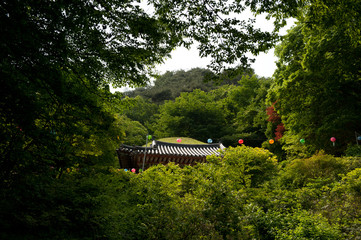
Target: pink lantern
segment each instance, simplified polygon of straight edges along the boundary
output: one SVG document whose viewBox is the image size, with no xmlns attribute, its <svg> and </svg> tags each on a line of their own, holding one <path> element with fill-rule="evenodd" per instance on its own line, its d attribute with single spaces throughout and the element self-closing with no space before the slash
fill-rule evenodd
<svg viewBox="0 0 361 240">
<path fill-rule="evenodd" d="M 181 138 L 178 138 L 177 141 L 179 143 L 182 141 Z"/>
<path fill-rule="evenodd" d="M 133 168 L 130 170 L 134 173 L 137 171 L 135 170 L 137 169 Z"/>
<path fill-rule="evenodd" d="M 238 142 L 239 144 L 243 144 L 244 142 L 244 140 L 243 139 L 239 139 Z"/>
<path fill-rule="evenodd" d="M 336 138 L 335 137 L 331 137 L 330 140 L 333 144 L 333 146 L 335 146 Z"/>
</svg>

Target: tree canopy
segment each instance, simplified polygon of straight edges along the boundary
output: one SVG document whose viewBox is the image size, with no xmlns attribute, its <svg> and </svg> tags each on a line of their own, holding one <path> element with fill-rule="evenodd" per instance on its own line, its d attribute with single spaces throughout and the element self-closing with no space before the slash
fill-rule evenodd
<svg viewBox="0 0 361 240">
<path fill-rule="evenodd" d="M 360 146 L 346 146 L 355 141 L 354 132 L 361 132 L 360 125 L 360 30 L 361 0 L 334 1 L 328 0 L 227 1 L 219 0 L 147 0 L 148 8 L 139 0 L 82 0 L 78 1 L 60 0 L 2 0 L 0 7 L 0 239 L 7 239 L 225 239 L 359 239 L 361 230 L 361 195 Z M 172 164 L 156 166 L 138 174 L 118 168 L 115 150 L 122 143 L 141 145 L 149 131 L 159 136 L 184 135 L 204 141 L 210 137 L 233 146 L 241 136 L 247 146 L 228 147 L 218 155 L 209 156 L 206 163 L 184 168 Z M 190 71 L 197 79 L 209 72 L 213 77 L 238 82 L 210 89 L 198 80 L 186 87 L 187 75 L 184 71 L 168 73 L 158 78 L 151 99 L 126 97 L 123 93 L 111 94 L 109 86 L 145 86 L 154 75 L 154 66 L 164 60 L 175 47 L 188 47 L 197 41 L 201 57 L 212 56 L 211 69 Z M 273 47 L 276 43 L 280 43 L 275 51 L 279 58 L 274 78 L 264 79 L 249 73 L 230 78 L 228 73 L 249 70 L 250 54 L 256 55 Z M 265 14 L 274 24 L 274 32 L 264 32 L 254 26 L 254 18 L 241 20 L 240 15 L 250 10 L 253 15 Z M 277 33 L 287 17 L 294 17 L 299 22 L 282 39 Z M 172 81 L 177 83 L 177 91 L 163 86 Z M 335 147 L 330 141 L 330 137 L 336 137 Z M 257 147 L 263 143 L 270 151 Z M 274 137 L 274 145 L 265 141 Z M 328 153 L 348 156 L 336 157 Z"/>
<path fill-rule="evenodd" d="M 360 43 L 353 29 L 353 22 L 359 20 L 360 14 L 355 12 L 355 8 L 345 3 L 333 5 L 329 2 L 317 2 L 305 10 L 305 14 L 301 16 L 299 23 L 287 34 L 281 44 L 276 48 L 276 52 L 280 59 L 277 64 L 278 68 L 275 74 L 275 83 L 273 89 L 269 94 L 271 102 L 276 101 L 276 109 L 280 114 L 287 130 L 286 135 L 296 135 L 300 138 L 305 138 L 313 149 L 327 149 L 327 151 L 343 151 L 347 144 L 354 141 L 355 132 L 360 132 L 360 100 L 359 93 L 361 89 L 360 80 Z M 330 137 L 336 137 L 338 148 L 333 148 Z M 334 13 L 344 8 L 346 8 L 341 17 Z M 353 15 L 352 19 L 340 20 L 347 15 Z"/>
<path fill-rule="evenodd" d="M 226 84 L 208 92 L 196 89 L 191 92 L 184 92 L 178 97 L 174 101 L 170 100 L 159 106 L 159 113 L 153 116 L 154 122 L 151 126 L 152 131 L 157 137 L 174 136 L 188 136 L 205 142 L 209 137 L 214 141 L 221 142 L 227 146 L 233 146 L 237 144 L 239 138 L 244 138 L 250 146 L 260 146 L 262 142 L 266 140 L 264 132 L 267 124 L 265 110 L 265 99 L 271 83 L 271 79 L 260 78 L 255 75 L 252 76 L 239 76 L 234 79 L 241 78 L 236 84 L 228 85 Z"/>
</svg>

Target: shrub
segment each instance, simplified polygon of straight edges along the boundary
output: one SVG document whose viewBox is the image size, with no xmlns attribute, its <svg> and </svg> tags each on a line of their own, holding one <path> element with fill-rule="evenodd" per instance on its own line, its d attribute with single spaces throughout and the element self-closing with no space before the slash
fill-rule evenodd
<svg viewBox="0 0 361 240">
<path fill-rule="evenodd" d="M 339 158 L 319 152 L 311 157 L 303 159 L 296 159 L 292 161 L 281 171 L 280 176 L 280 182 L 287 187 L 298 188 L 306 186 L 308 183 L 316 181 L 318 179 L 322 179 L 322 181 L 330 182 L 340 179 L 339 174 L 345 173 L 348 169 L 347 162 L 343 158 Z"/>
<path fill-rule="evenodd" d="M 346 156 L 361 156 L 361 146 L 357 145 L 348 145 L 347 149 L 345 151 Z"/>
<path fill-rule="evenodd" d="M 215 161 L 220 161 L 221 165 L 225 166 L 231 174 L 238 175 L 244 178 L 244 181 L 247 186 L 253 187 L 257 187 L 266 181 L 270 179 L 274 175 L 276 171 L 277 159 L 272 153 L 265 149 L 259 148 L 255 148 L 244 146 L 239 146 L 234 148 L 232 147 L 227 148 L 220 156 L 212 156 L 207 158 L 208 162 L 215 163 Z"/>
</svg>

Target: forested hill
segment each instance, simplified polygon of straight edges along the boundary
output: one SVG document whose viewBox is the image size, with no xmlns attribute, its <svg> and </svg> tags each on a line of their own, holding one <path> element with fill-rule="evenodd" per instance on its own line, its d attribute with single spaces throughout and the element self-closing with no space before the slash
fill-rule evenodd
<svg viewBox="0 0 361 240">
<path fill-rule="evenodd" d="M 123 93 L 130 97 L 142 96 L 147 99 L 151 99 L 155 103 L 161 103 L 167 100 L 173 100 L 178 97 L 179 97 L 181 92 L 191 92 L 195 89 L 200 89 L 203 91 L 207 92 L 226 84 L 237 84 L 243 75 L 251 75 L 255 72 L 251 69 L 249 69 L 241 74 L 236 75 L 231 77 L 224 75 L 217 79 L 216 76 L 211 70 L 207 69 L 198 68 L 194 68 L 188 71 L 183 70 L 173 71 L 168 71 L 164 74 L 159 76 L 154 82 L 153 85 L 149 85 L 146 87 L 137 88 L 134 90 Z"/>
</svg>

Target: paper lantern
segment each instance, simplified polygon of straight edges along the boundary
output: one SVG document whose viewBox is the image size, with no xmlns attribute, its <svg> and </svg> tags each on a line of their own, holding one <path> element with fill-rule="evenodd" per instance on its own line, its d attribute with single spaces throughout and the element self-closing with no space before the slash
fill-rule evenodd
<svg viewBox="0 0 361 240">
<path fill-rule="evenodd" d="M 129 169 L 124 169 L 125 172 L 129 171 L 127 170 Z"/>
<path fill-rule="evenodd" d="M 239 139 L 238 142 L 239 144 L 243 144 L 244 142 L 244 140 L 243 139 Z"/>
<path fill-rule="evenodd" d="M 134 173 L 137 171 L 135 170 L 137 169 L 133 168 L 130 170 Z"/>
<path fill-rule="evenodd" d="M 305 144 L 305 139 L 300 139 L 300 143 L 303 144 Z"/>
<path fill-rule="evenodd" d="M 179 137 L 177 140 L 178 144 L 179 143 L 182 141 Z"/>
<path fill-rule="evenodd" d="M 331 137 L 330 140 L 333 144 L 333 146 L 335 146 L 336 138 L 335 137 Z"/>
<path fill-rule="evenodd" d="M 272 140 L 271 138 L 269 141 L 269 144 L 273 144 L 274 142 L 273 138 Z"/>
<path fill-rule="evenodd" d="M 207 141 L 209 144 L 213 142 L 212 139 L 208 139 Z"/>
<path fill-rule="evenodd" d="M 148 135 L 147 138 L 148 136 L 148 140 L 152 140 L 152 135 Z"/>
</svg>

